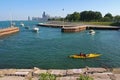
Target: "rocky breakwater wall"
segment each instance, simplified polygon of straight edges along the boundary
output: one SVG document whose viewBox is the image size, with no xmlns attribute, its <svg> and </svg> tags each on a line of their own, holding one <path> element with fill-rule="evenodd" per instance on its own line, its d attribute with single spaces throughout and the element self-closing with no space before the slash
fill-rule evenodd
<svg viewBox="0 0 120 80">
<path fill-rule="evenodd" d="M 80 77 L 80 75 L 86 75 L 91 77 L 95 80 L 120 80 L 120 68 L 90 68 L 90 67 L 75 69 L 51 69 L 45 70 L 47 69 L 42 69 L 35 67 L 33 68 L 35 69 L 0 69 L 0 80 L 39 80 L 40 76 L 40 74 L 44 74 L 48 73 L 56 76 L 56 80 L 78 80 Z"/>
<path fill-rule="evenodd" d="M 85 30 L 86 30 L 86 26 L 82 25 L 83 26 L 72 26 L 66 27 L 62 27 L 61 31 L 64 32 L 79 32 Z"/>
<path fill-rule="evenodd" d="M 0 37 L 3 36 L 15 33 L 19 31 L 19 28 L 17 27 L 7 27 L 9 28 L 0 29 Z"/>
</svg>

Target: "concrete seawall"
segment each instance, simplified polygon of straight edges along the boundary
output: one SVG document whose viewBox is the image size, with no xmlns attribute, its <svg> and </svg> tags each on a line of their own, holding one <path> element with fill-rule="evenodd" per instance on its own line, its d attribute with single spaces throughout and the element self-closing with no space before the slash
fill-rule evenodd
<svg viewBox="0 0 120 80">
<path fill-rule="evenodd" d="M 47 73 L 52 74 L 56 76 L 56 80 L 78 80 L 80 75 L 80 74 L 85 75 L 87 75 L 91 77 L 95 80 L 120 80 L 120 68 L 88 68 L 90 67 L 75 69 L 47 69 L 49 70 L 43 69 L 39 69 L 41 68 L 34 67 L 34 69 L 0 69 L 0 80 L 39 80 L 39 75 L 43 73 L 45 74 Z"/>
<path fill-rule="evenodd" d="M 0 29 L 0 37 L 7 35 L 9 35 L 15 33 L 19 31 L 19 28 L 17 27 L 7 27 L 9 28 Z"/>
<path fill-rule="evenodd" d="M 74 25 L 64 25 L 64 26 L 60 24 L 52 24 L 48 23 L 50 24 L 38 24 L 38 26 L 50 27 L 57 28 L 61 28 L 61 32 L 79 32 L 85 30 L 93 29 L 98 30 L 120 30 L 120 27 L 114 26 L 108 26 L 94 25 L 76 25 L 78 26 Z"/>
<path fill-rule="evenodd" d="M 82 25 L 84 26 L 80 26 L 70 27 L 62 27 L 61 31 L 64 32 L 79 32 L 85 30 L 86 30 L 86 26 Z"/>
</svg>

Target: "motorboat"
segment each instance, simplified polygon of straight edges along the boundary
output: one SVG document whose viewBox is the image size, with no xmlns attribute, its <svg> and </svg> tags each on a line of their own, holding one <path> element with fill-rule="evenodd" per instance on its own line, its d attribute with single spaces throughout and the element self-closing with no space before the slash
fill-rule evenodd
<svg viewBox="0 0 120 80">
<path fill-rule="evenodd" d="M 24 27 L 24 22 L 23 24 L 21 21 L 20 26 Z"/>
<path fill-rule="evenodd" d="M 89 33 L 90 34 L 95 34 L 95 31 L 94 30 L 90 30 Z"/>
<path fill-rule="evenodd" d="M 33 32 L 39 32 L 39 28 L 38 27 L 34 27 L 33 30 Z"/>
</svg>

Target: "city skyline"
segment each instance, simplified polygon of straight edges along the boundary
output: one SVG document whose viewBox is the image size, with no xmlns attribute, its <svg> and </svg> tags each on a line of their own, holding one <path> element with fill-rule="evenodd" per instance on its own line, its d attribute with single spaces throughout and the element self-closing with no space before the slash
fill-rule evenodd
<svg viewBox="0 0 120 80">
<path fill-rule="evenodd" d="M 0 0 L 0 11 L 1 9 L 0 17 L 0 21 L 5 20 L 10 20 L 12 15 L 13 20 L 27 20 L 28 16 L 33 17 L 33 16 L 42 17 L 42 14 L 44 11 L 52 17 L 57 16 L 65 17 L 68 14 L 70 14 L 76 11 L 79 12 L 85 11 L 85 10 L 89 11 L 90 10 L 94 11 L 98 11 L 102 13 L 103 17 L 106 13 L 111 13 L 113 16 L 118 15 L 120 15 L 119 6 L 120 8 L 119 2 L 120 4 L 120 0 L 98 0 L 100 1 L 96 0 L 75 0 L 77 1 L 73 0 L 58 0 L 60 1 L 56 0 Z"/>
</svg>

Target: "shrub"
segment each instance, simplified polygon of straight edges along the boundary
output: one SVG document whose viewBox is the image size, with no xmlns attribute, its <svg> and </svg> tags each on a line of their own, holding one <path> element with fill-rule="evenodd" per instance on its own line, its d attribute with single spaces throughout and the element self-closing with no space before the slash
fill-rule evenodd
<svg viewBox="0 0 120 80">
<path fill-rule="evenodd" d="M 40 73 L 39 80 L 56 80 L 56 76 L 52 74 L 46 73 L 42 73 L 41 75 Z"/>
<path fill-rule="evenodd" d="M 95 80 L 91 77 L 86 75 L 80 75 L 79 79 L 77 80 Z"/>
</svg>

